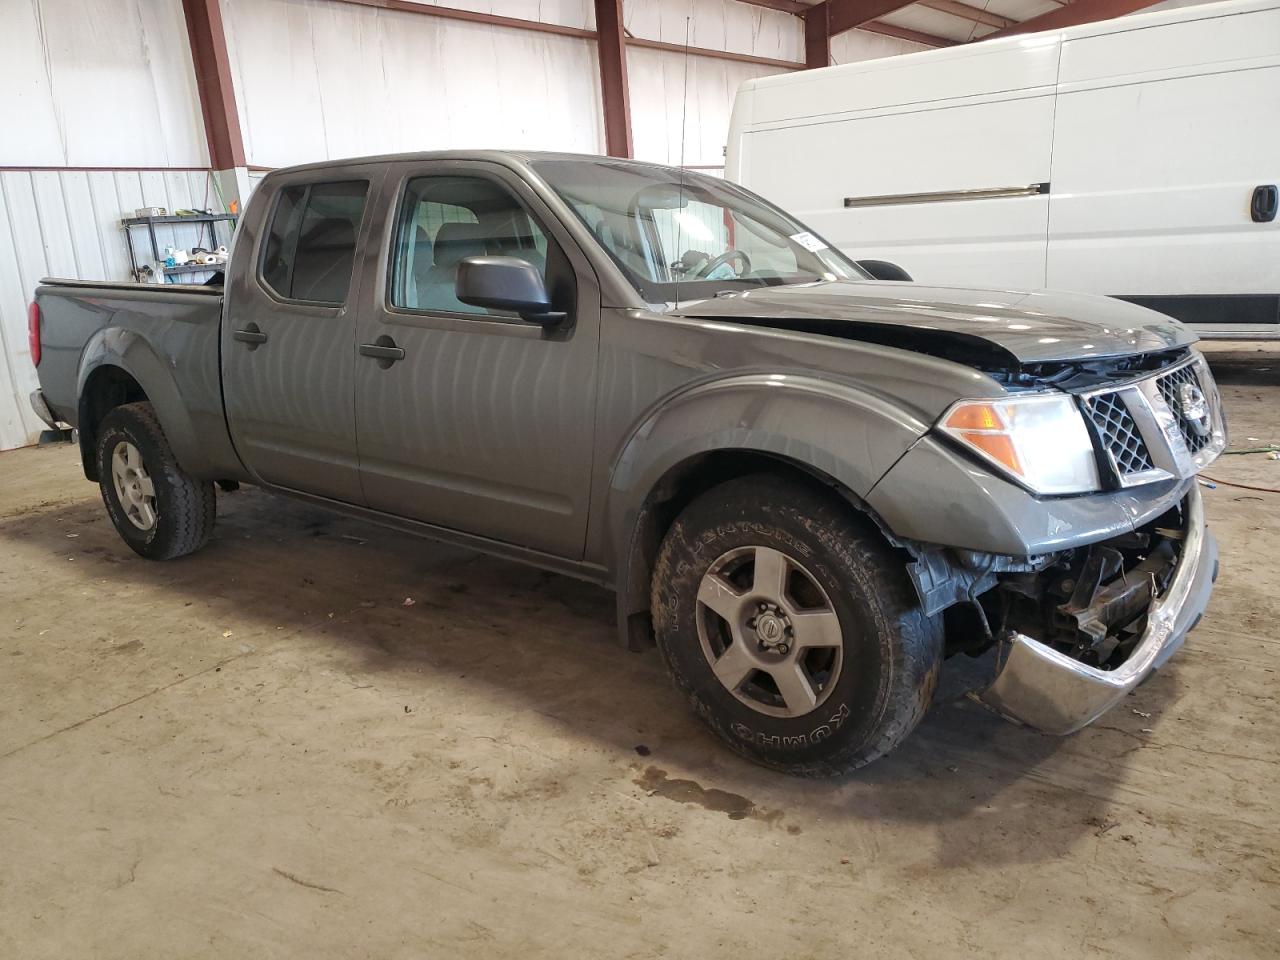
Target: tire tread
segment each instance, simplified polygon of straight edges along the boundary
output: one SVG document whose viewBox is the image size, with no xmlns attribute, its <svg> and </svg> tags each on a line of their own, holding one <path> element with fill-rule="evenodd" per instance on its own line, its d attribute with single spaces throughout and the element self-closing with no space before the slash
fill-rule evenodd
<svg viewBox="0 0 1280 960">
<path fill-rule="evenodd" d="M 216 493 L 212 482 L 197 480 L 185 472 L 178 463 L 150 402 L 140 401 L 115 407 L 104 420 L 98 435 L 104 439 L 113 427 L 145 436 L 158 455 L 160 463 L 147 465 L 155 484 L 164 483 L 167 488 L 167 502 L 158 522 L 165 525 L 147 545 L 140 545 L 125 537 L 130 546 L 149 559 L 162 560 L 175 559 L 192 553 L 207 545 L 212 535 L 216 517 Z M 99 470 L 103 496 L 110 510 L 108 488 L 111 483 L 110 465 L 102 449 L 104 443 L 99 440 Z"/>
<path fill-rule="evenodd" d="M 664 538 L 654 570 L 651 602 L 659 647 L 671 678 L 689 700 L 695 712 L 737 752 L 758 763 L 801 777 L 828 777 L 856 770 L 891 752 L 917 727 L 932 701 L 942 658 L 943 639 L 940 618 L 926 617 L 902 568 L 904 560 L 887 542 L 871 522 L 834 493 L 776 474 L 757 474 L 728 481 L 708 491 L 684 509 Z M 673 638 L 665 628 L 663 614 L 671 602 L 664 592 L 672 587 L 688 548 L 710 525 L 710 519 L 727 513 L 762 523 L 782 521 L 802 526 L 812 538 L 841 559 L 841 566 L 859 581 L 858 586 L 873 597 L 886 629 L 895 639 L 886 682 L 888 691 L 868 739 L 841 743 L 840 731 L 831 740 L 832 749 L 819 759 L 792 761 L 781 759 L 730 733 L 727 722 L 699 694 L 695 684 L 683 676 L 670 648 Z"/>
</svg>

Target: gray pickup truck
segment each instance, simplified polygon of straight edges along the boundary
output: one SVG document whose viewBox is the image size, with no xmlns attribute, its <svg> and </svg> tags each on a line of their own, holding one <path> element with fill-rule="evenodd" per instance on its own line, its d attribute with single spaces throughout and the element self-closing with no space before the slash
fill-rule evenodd
<svg viewBox="0 0 1280 960">
<path fill-rule="evenodd" d="M 812 776 L 850 769 L 884 755 L 912 731 L 931 701 L 943 657 L 996 650 L 982 700 L 1000 713 L 1049 733 L 1070 733 L 1101 715 L 1169 657 L 1204 612 L 1218 565 L 1194 475 L 1224 449 L 1227 436 L 1216 386 L 1189 330 L 1157 313 L 1103 297 L 926 287 L 892 280 L 891 264 L 855 265 L 787 214 L 731 183 L 668 168 L 608 158 L 509 152 L 452 152 L 377 157 L 281 169 L 263 178 L 241 220 L 223 285 L 185 287 L 47 280 L 37 289 L 31 329 L 41 388 L 32 401 L 46 422 L 76 426 L 83 463 L 123 540 L 142 556 L 164 560 L 197 551 L 212 535 L 217 487 L 246 482 L 353 515 L 605 584 L 616 590 L 619 640 L 634 650 L 655 643 L 699 716 L 736 751 L 769 766 Z"/>
</svg>

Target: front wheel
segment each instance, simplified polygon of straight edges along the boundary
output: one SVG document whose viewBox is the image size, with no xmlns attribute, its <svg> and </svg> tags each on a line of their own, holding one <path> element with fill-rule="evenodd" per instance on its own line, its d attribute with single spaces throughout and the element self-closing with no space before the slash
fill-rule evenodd
<svg viewBox="0 0 1280 960">
<path fill-rule="evenodd" d="M 711 728 L 739 753 L 768 766 L 802 775 L 825 776 L 858 768 L 887 753 L 911 732 L 925 713 L 935 688 L 943 647 L 940 621 L 924 616 L 898 557 L 873 528 L 840 499 L 784 478 L 763 474 L 732 480 L 703 494 L 680 514 L 661 545 L 652 588 L 652 608 L 658 644 L 673 678 Z"/>
<path fill-rule="evenodd" d="M 180 467 L 149 402 L 136 402 L 110 410 L 99 430 L 95 451 L 100 486 L 106 509 L 118 533 L 135 552 L 149 559 L 164 560 L 183 556 L 202 548 L 210 538 L 215 518 L 216 497 L 212 482 L 195 480 Z"/>
</svg>

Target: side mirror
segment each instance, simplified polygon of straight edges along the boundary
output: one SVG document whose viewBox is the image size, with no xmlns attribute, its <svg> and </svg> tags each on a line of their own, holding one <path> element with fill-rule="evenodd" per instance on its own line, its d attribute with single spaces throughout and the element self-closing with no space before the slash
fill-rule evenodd
<svg viewBox="0 0 1280 960">
<path fill-rule="evenodd" d="M 488 309 L 517 312 L 524 320 L 546 326 L 552 326 L 566 319 L 566 314 L 552 310 L 549 296 L 541 274 L 533 265 L 523 259 L 501 256 L 475 256 L 464 258 L 459 262 L 456 276 L 455 293 L 460 302 Z"/>
<path fill-rule="evenodd" d="M 856 264 L 876 279 L 886 281 L 902 281 L 911 282 L 912 278 L 903 268 L 891 262 L 876 260 L 858 260 Z"/>
</svg>

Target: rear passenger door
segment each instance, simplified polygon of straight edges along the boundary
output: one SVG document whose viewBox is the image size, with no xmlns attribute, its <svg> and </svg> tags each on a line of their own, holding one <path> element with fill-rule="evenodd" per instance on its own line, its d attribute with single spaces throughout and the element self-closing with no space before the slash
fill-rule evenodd
<svg viewBox="0 0 1280 960">
<path fill-rule="evenodd" d="M 355 299 L 360 286 L 354 263 L 377 173 L 368 168 L 348 171 L 324 170 L 324 179 L 297 173 L 269 187 L 270 195 L 254 201 L 270 204 L 262 235 L 238 240 L 250 243 L 249 266 L 233 276 L 222 336 L 223 377 L 226 411 L 236 449 L 250 472 L 265 483 L 356 504 L 363 502 L 359 477 L 353 404 L 355 367 Z"/>
<path fill-rule="evenodd" d="M 581 557 L 585 538 L 592 450 L 600 296 L 593 270 L 558 221 L 516 174 L 491 163 L 438 161 L 400 165 L 385 187 L 382 259 L 377 289 L 367 295 L 357 334 L 356 413 L 363 487 L 370 508 L 570 558 Z M 456 268 L 463 258 L 489 254 L 524 258 L 543 271 L 556 310 L 568 312 L 567 321 L 547 330 L 511 314 L 465 305 L 455 295 Z"/>
</svg>

